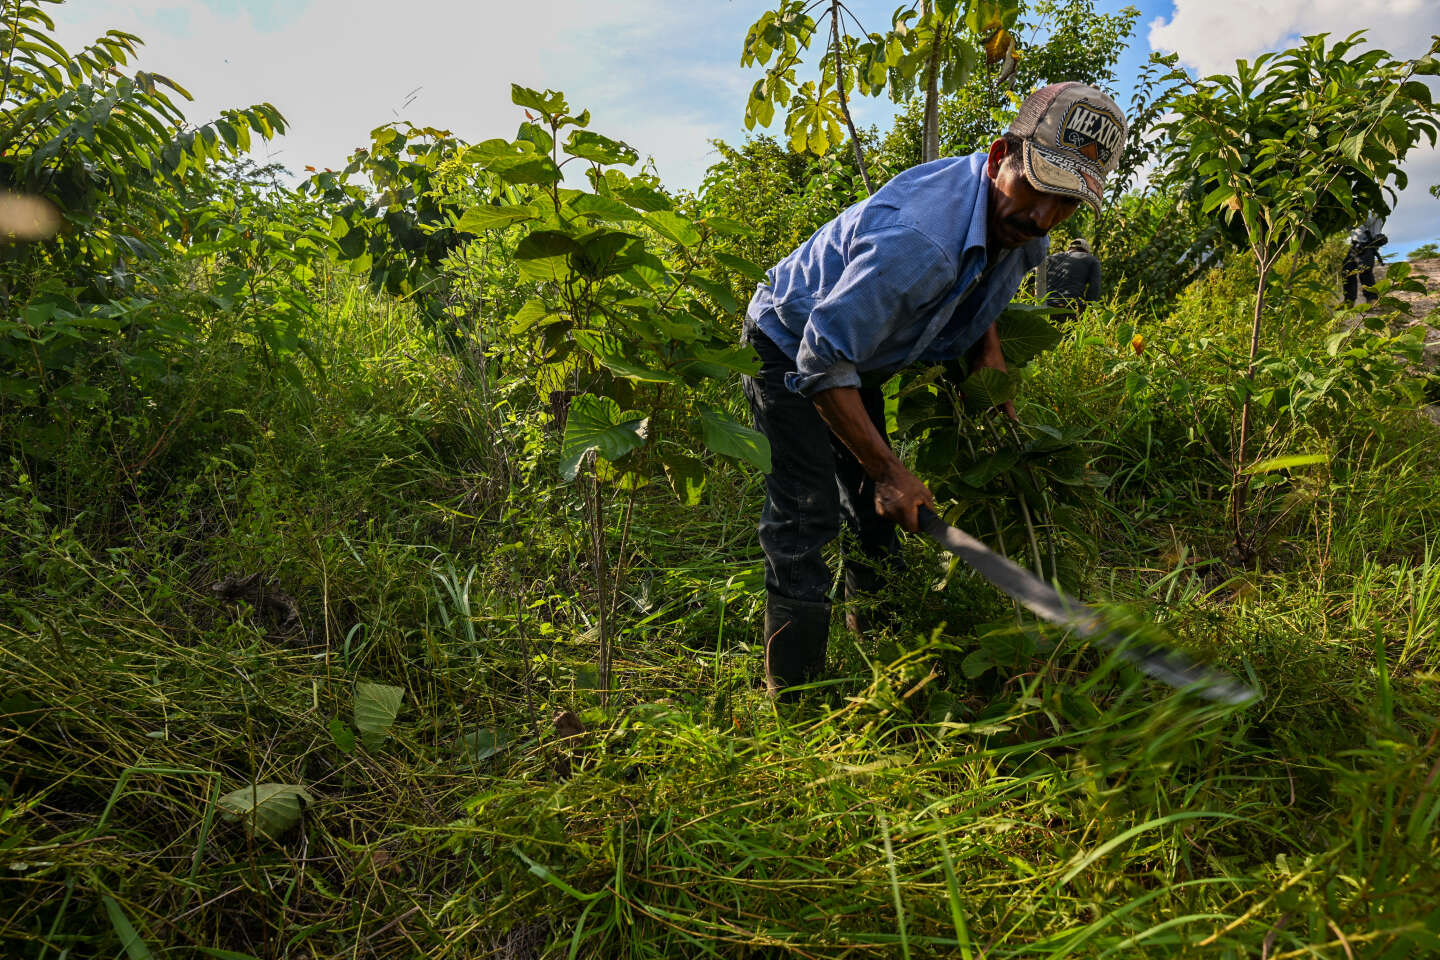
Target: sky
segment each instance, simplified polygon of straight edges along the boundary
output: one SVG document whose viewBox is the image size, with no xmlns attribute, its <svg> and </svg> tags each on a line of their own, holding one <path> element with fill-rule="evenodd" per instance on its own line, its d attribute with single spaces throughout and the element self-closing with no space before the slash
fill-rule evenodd
<svg viewBox="0 0 1440 960">
<path fill-rule="evenodd" d="M 194 94 L 185 115 L 201 123 L 225 108 L 270 101 L 289 120 L 289 133 L 255 152 L 297 171 L 307 165 L 339 167 L 375 126 L 400 119 L 450 130 L 465 140 L 513 136 L 522 116 L 509 99 L 510 83 L 565 91 L 573 108 L 592 110 L 592 130 L 627 141 L 655 164 L 668 187 L 695 187 L 716 155 L 710 140 L 743 141 L 743 103 L 758 72 L 738 66 L 745 29 L 770 5 L 762 0 L 385 0 L 71 0 L 53 11 L 60 40 L 72 49 L 113 27 L 135 33 L 145 41 L 137 67 L 168 75 Z M 1178 52 L 1183 63 L 1202 74 L 1233 69 L 1233 59 L 1280 47 L 1303 34 L 1328 31 L 1340 36 L 1365 27 L 1372 41 L 1399 55 L 1416 56 L 1440 29 L 1440 4 L 1432 0 L 1140 0 L 1137 33 L 1119 68 L 1122 106 L 1129 102 L 1129 79 L 1152 51 Z M 1414 151 L 1406 167 L 1412 181 L 1386 226 L 1392 254 L 1440 237 L 1440 203 L 1426 189 L 1440 180 L 1440 152 L 1428 147 Z M 883 31 L 898 0 L 848 0 L 867 30 Z M 894 108 L 886 99 L 861 98 L 854 103 L 857 125 L 887 127 Z M 1095 0 L 1098 10 L 1120 9 L 1123 0 Z M 782 134 L 779 117 L 769 132 Z"/>
</svg>

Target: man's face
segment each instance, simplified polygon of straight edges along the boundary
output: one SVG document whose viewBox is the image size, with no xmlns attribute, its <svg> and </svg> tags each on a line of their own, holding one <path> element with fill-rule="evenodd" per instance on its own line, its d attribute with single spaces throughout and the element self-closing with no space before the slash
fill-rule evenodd
<svg viewBox="0 0 1440 960">
<path fill-rule="evenodd" d="M 1035 190 L 1026 177 L 1019 162 L 1008 157 L 1008 145 L 1004 139 L 997 139 L 990 147 L 987 170 L 991 181 L 988 196 L 987 240 L 990 246 L 1000 249 L 1014 249 L 1037 237 L 1044 236 L 1076 211 L 1080 203 L 1079 199 Z"/>
</svg>

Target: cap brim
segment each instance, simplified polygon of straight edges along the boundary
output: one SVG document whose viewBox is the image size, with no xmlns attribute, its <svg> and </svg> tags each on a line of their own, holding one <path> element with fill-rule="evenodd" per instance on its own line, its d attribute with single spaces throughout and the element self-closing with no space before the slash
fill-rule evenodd
<svg viewBox="0 0 1440 960">
<path fill-rule="evenodd" d="M 1023 165 L 1026 176 L 1033 187 L 1040 191 L 1079 198 L 1088 203 L 1097 215 L 1101 213 L 1105 177 L 1101 166 L 1088 161 L 1074 152 L 1047 147 L 1026 140 L 1024 144 Z"/>
</svg>

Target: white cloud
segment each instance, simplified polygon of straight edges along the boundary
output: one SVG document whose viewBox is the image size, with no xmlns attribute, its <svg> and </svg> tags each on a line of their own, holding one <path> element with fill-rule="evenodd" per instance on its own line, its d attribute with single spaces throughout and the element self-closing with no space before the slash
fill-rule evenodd
<svg viewBox="0 0 1440 960">
<path fill-rule="evenodd" d="M 1431 0 L 1175 0 L 1173 14 L 1168 21 L 1157 16 L 1150 24 L 1149 41 L 1152 49 L 1180 53 L 1181 62 L 1203 74 L 1233 71 L 1236 58 L 1250 59 L 1262 51 L 1279 49 L 1300 36 L 1327 32 L 1339 38 L 1366 29 L 1368 41 L 1401 56 L 1419 56 L 1428 45 L 1430 34 L 1440 32 L 1440 7 Z"/>
<path fill-rule="evenodd" d="M 221 109 L 267 101 L 278 107 L 291 124 L 287 135 L 259 151 L 297 171 L 306 165 L 339 167 L 374 127 L 398 118 L 449 129 L 467 140 L 513 136 L 522 115 L 509 99 L 509 83 L 565 90 L 573 107 L 592 109 L 592 129 L 630 142 L 643 157 L 653 157 L 667 186 L 695 187 L 714 156 L 709 139 L 740 140 L 744 98 L 756 74 L 737 65 L 743 30 L 765 5 L 759 1 L 678 3 L 667 0 L 459 0 L 293 0 L 261 9 L 232 0 L 74 0 L 55 11 L 60 39 L 71 49 L 113 26 L 144 38 L 139 67 L 171 75 L 196 96 L 184 111 L 195 121 L 210 119 Z M 1224 69 L 1237 56 L 1252 56 L 1300 33 L 1328 29 L 1340 34 L 1370 24 L 1374 41 L 1402 54 L 1440 28 L 1440 3 L 1429 0 L 1178 0 L 1172 18 L 1151 24 L 1151 46 L 1179 50 L 1185 63 L 1202 70 Z M 1440 204 L 1424 191 L 1440 178 L 1440 161 L 1429 151 L 1409 164 L 1413 185 L 1392 218 L 1389 233 L 1397 245 L 1431 239 L 1440 220 Z M 855 98 L 856 123 L 887 125 L 893 109 L 888 99 Z M 889 6 L 880 0 L 850 3 L 870 28 L 888 18 Z"/>
<path fill-rule="evenodd" d="M 1148 37 L 1153 50 L 1178 53 L 1181 63 L 1203 75 L 1233 72 L 1236 59 L 1252 59 L 1263 51 L 1283 49 L 1301 36 L 1327 32 L 1337 39 L 1363 29 L 1369 42 L 1403 58 L 1423 55 L 1432 35 L 1440 33 L 1440 4 L 1432 0 L 1174 0 L 1174 11 L 1168 20 L 1159 16 L 1151 22 Z M 1429 185 L 1440 182 L 1440 154 L 1428 147 L 1414 149 L 1404 167 L 1411 180 L 1388 221 L 1386 231 L 1392 242 L 1386 252 L 1403 251 L 1440 234 L 1440 201 L 1427 194 Z M 1432 84 L 1440 96 L 1440 85 Z"/>
<path fill-rule="evenodd" d="M 730 136 L 743 108 L 745 83 L 737 68 L 717 77 L 714 60 L 666 53 L 670 34 L 708 36 L 737 51 L 744 27 L 715 21 L 733 17 L 733 5 L 668 4 L 662 0 L 627 0 L 623 3 L 554 0 L 458 2 L 454 0 L 311 0 L 281 24 L 260 23 L 234 3 L 200 3 L 181 0 L 67 3 L 57 15 L 59 39 L 72 49 L 110 27 L 132 31 L 144 38 L 139 67 L 172 76 L 196 97 L 183 108 L 192 121 L 208 120 L 223 108 L 270 101 L 287 117 L 289 133 L 258 152 L 298 170 L 307 165 L 339 167 L 375 126 L 397 119 L 449 129 L 468 140 L 513 136 L 522 115 L 510 101 L 510 83 L 564 90 L 573 108 L 591 108 L 593 130 L 630 141 L 643 156 L 653 155 L 667 184 L 697 184 L 707 161 L 708 137 Z M 698 91 L 710 94 L 702 103 L 682 95 Z"/>
</svg>

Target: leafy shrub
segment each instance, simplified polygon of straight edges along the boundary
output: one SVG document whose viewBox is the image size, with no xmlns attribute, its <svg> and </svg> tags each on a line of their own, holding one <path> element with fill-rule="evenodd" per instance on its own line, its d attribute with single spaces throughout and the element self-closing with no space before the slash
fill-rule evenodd
<svg viewBox="0 0 1440 960">
<path fill-rule="evenodd" d="M 0 265 L 0 402 L 16 411 L 4 445 L 8 453 L 53 461 L 66 450 L 62 429 L 112 405 L 134 405 L 134 394 L 159 389 L 198 332 L 196 316 L 182 302 L 188 248 L 196 241 L 193 211 L 216 191 L 216 167 L 249 149 L 252 133 L 266 138 L 284 130 L 284 119 L 268 104 L 227 112 L 210 124 L 189 127 L 171 95 L 190 96 L 176 82 L 155 73 L 121 71 L 141 43 L 135 36 L 114 30 L 73 54 L 53 39 L 54 24 L 40 2 L 7 6 L 8 29 L 0 40 L 0 58 L 6 65 L 0 121 L 0 187 L 46 199 L 57 208 L 62 226 L 54 240 L 9 246 Z"/>
</svg>

